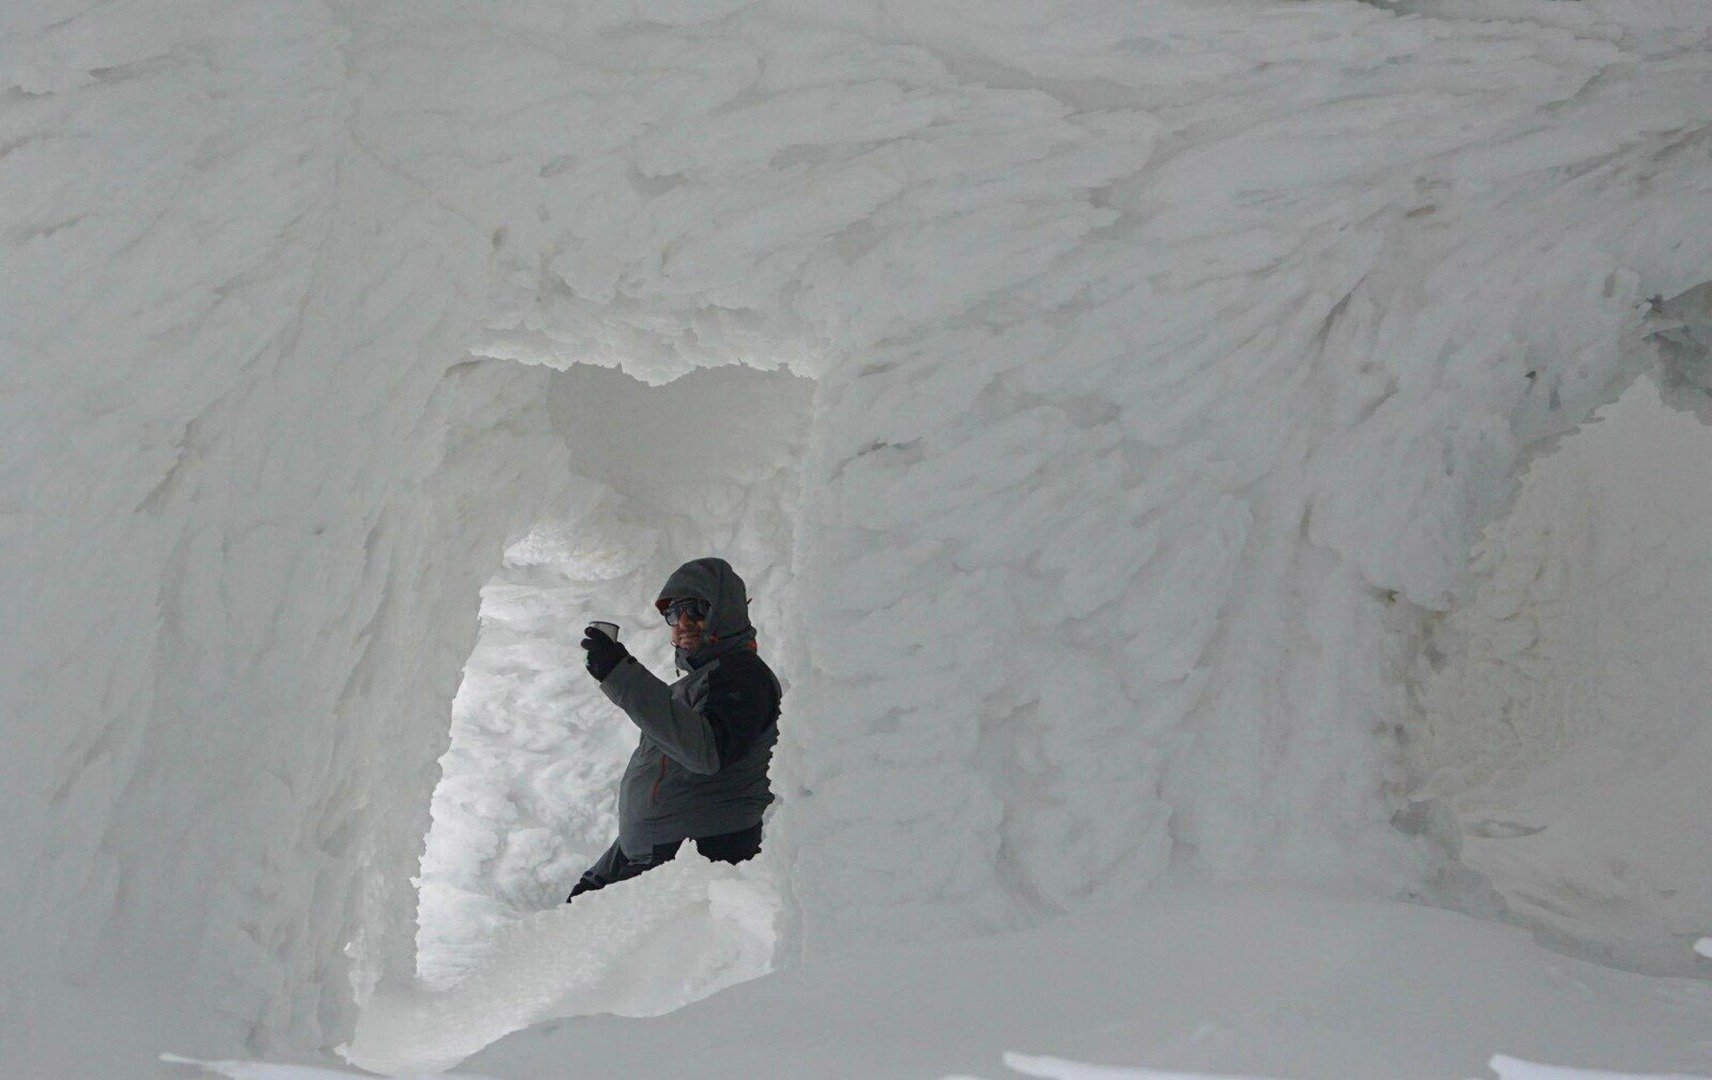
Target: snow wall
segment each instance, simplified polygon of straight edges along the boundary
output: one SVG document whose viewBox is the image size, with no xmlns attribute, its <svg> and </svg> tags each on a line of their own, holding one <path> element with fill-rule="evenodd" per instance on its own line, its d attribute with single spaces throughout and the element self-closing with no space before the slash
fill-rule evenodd
<svg viewBox="0 0 1712 1080">
<path fill-rule="evenodd" d="M 1653 379 L 1644 377 L 1529 468 L 1514 506 L 1476 545 L 1474 596 L 1451 613 L 1429 617 L 1427 638 L 1408 679 L 1419 713 L 1408 725 L 1404 758 L 1412 804 L 1405 814 L 1432 828 L 1497 897 L 1502 909 L 1559 949 L 1634 971 L 1705 977 L 1692 948 L 1712 919 L 1712 820 L 1704 811 L 1704 777 L 1712 768 L 1712 727 L 1703 671 L 1712 651 L 1712 547 L 1703 542 L 1712 513 L 1712 428 L 1663 405 Z"/>
<path fill-rule="evenodd" d="M 417 859 L 482 582 L 574 484 L 545 403 L 551 367 L 612 365 L 651 383 L 734 362 L 816 378 L 782 636 L 796 649 L 781 837 L 803 949 L 828 936 L 973 933 L 1046 916 L 1099 888 L 1140 888 L 1169 874 L 1300 878 L 1389 893 L 1429 888 L 1438 849 L 1397 829 L 1404 680 L 1427 618 L 1464 597 L 1471 541 L 1513 498 L 1520 465 L 1658 361 L 1675 403 L 1703 411 L 1712 230 L 1712 71 L 1705 5 L 1687 2 L 1089 2 L 457 4 L 44 0 L 0 13 L 0 212 L 4 221 L 1 711 L 7 717 L 3 1043 L 27 1076 L 73 1075 L 157 1049 L 285 1054 L 338 1042 L 367 988 L 411 970 Z"/>
</svg>

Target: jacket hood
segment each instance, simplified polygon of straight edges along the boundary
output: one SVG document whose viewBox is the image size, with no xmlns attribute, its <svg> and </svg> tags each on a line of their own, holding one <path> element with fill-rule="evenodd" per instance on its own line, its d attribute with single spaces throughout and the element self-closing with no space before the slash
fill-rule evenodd
<svg viewBox="0 0 1712 1080">
<path fill-rule="evenodd" d="M 745 583 L 725 560 L 715 557 L 707 557 L 686 562 L 670 575 L 654 604 L 662 612 L 672 599 L 691 597 L 706 600 L 711 606 L 707 632 L 716 643 L 734 639 L 751 630 L 748 611 L 748 599 Z"/>
</svg>

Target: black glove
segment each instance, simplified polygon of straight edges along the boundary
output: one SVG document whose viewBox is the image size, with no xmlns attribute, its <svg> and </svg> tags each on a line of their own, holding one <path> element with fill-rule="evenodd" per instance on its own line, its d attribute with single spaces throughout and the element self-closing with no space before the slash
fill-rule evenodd
<svg viewBox="0 0 1712 1080">
<path fill-rule="evenodd" d="M 616 666 L 630 655 L 627 648 L 592 625 L 585 629 L 585 636 L 581 643 L 587 654 L 586 668 L 596 680 L 603 682 Z"/>
</svg>

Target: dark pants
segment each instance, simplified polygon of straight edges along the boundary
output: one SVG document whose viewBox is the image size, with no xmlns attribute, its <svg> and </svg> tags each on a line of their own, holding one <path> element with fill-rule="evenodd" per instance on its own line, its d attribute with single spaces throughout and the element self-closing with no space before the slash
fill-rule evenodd
<svg viewBox="0 0 1712 1080">
<path fill-rule="evenodd" d="M 567 898 L 568 903 L 581 893 L 600 889 L 619 881 L 634 877 L 673 859 L 679 851 L 682 840 L 654 846 L 650 859 L 634 860 L 627 857 L 616 842 L 584 873 Z M 706 859 L 736 864 L 755 857 L 761 849 L 762 825 L 758 823 L 745 830 L 694 839 L 698 850 Z"/>
</svg>

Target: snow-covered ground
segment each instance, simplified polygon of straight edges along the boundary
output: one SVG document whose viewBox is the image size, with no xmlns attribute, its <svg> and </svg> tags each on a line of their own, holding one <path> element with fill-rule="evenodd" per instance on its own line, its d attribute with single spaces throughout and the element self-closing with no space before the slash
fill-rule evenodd
<svg viewBox="0 0 1712 1080">
<path fill-rule="evenodd" d="M 1018 1074 L 1076 1080 L 1155 1080 L 1161 1073 L 1324 1080 L 1491 1080 L 1486 1064 L 1497 1055 L 1559 1067 L 1532 1073 L 1518 1068 L 1496 1074 L 1511 1079 L 1583 1080 L 1568 1068 L 1712 1076 L 1712 983 L 1624 972 L 1546 951 L 1517 929 L 1429 908 L 1281 888 L 1171 891 L 1126 898 L 1047 927 L 957 942 L 827 951 L 792 969 L 735 987 L 666 1016 L 645 1020 L 621 1015 L 590 1016 L 534 1026 L 457 1065 L 455 1074 L 501 1078 L 608 1077 L 659 1080 L 783 1077 L 823 1080 L 932 1080 L 952 1076 L 1019 1080 Z M 494 982 L 435 1015 L 440 1047 L 468 1049 L 483 1017 L 514 1006 L 526 995 Z M 536 929 L 536 941 L 575 957 L 579 928 L 607 934 L 603 914 L 566 910 Z M 658 894 L 679 897 L 729 880 L 708 864 L 662 867 Z M 1004 1066 L 1005 1051 L 1109 1067 L 1041 1072 Z M 670 964 L 649 969 L 661 985 L 670 980 Z M 252 1072 L 256 1080 L 291 1080 L 288 1073 Z M 706 913 L 682 914 L 705 927 Z"/>
<path fill-rule="evenodd" d="M 589 1071 L 708 1070 L 710 1031 L 742 1029 L 787 1062 L 793 1039 L 838 1047 L 809 1066 L 997 1073 L 999 1051 L 1214 1069 L 1481 1069 L 1496 1052 L 1610 1068 L 1698 1068 L 1706 889 L 1703 822 L 1704 523 L 1683 494 L 1653 527 L 1639 501 L 1712 414 L 1712 6 L 1698 0 L 506 0 L 43 0 L 0 6 L 0 703 L 9 728 L 0 766 L 0 1066 L 32 1079 L 159 1073 L 158 1052 L 237 1059 L 423 1054 L 431 1037 L 467 1048 L 553 1010 L 654 1010 L 771 965 L 779 970 L 656 1020 L 580 1020 L 501 1042 L 471 1064 L 531 1080 L 591 1052 Z M 609 900 L 603 938 L 550 901 L 602 836 L 616 721 L 590 710 L 559 625 L 597 607 L 647 649 L 646 599 L 663 568 L 716 547 L 761 593 L 763 638 L 791 683 L 767 858 L 716 889 L 690 861 Z M 1673 410 L 1671 449 L 1584 458 L 1581 481 L 1523 478 L 1558 440 L 1650 373 Z M 627 905 L 654 905 L 697 966 L 623 965 Z M 1202 957 L 1220 958 L 1179 1024 L 1148 1028 L 1150 1014 Z M 1599 969 L 1528 944 L 1530 934 L 1634 970 Z M 1373 1024 L 1379 1040 L 1313 1041 L 1352 1018 Z M 1065 1017 L 1087 1015 L 1106 990 L 1107 1042 Z M 1434 992 L 1408 1023 L 1374 1009 Z M 1357 973 L 1344 984 L 1313 976 L 1322 956 Z M 1030 971 L 1065 989 L 1032 999 Z"/>
</svg>

